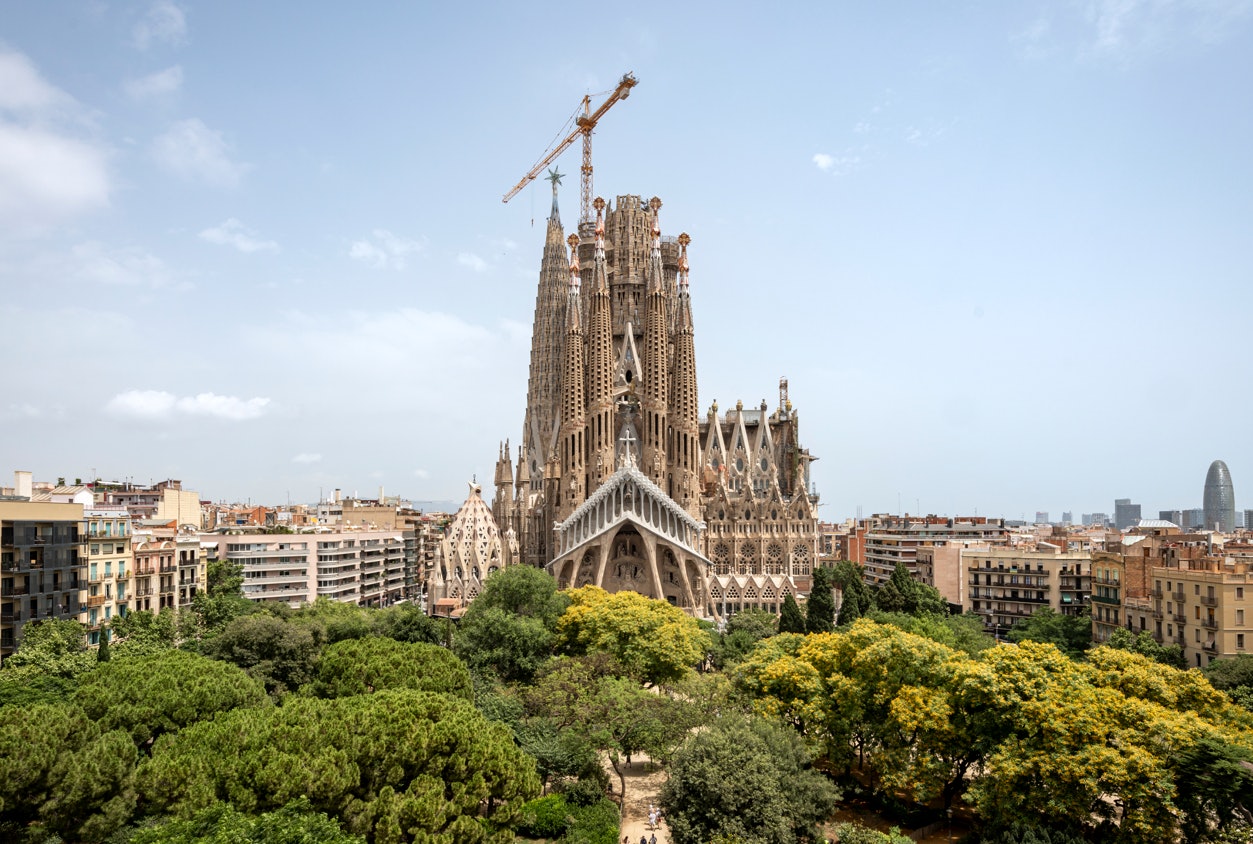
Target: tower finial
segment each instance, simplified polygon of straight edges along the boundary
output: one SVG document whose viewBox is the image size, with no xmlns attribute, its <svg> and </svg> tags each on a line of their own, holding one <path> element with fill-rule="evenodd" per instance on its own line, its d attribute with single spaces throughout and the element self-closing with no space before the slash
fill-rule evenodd
<svg viewBox="0 0 1253 844">
<path fill-rule="evenodd" d="M 685 231 L 679 235 L 677 239 L 680 249 L 678 279 L 682 290 L 687 291 L 689 282 L 689 267 L 687 255 L 687 248 L 691 241 L 690 237 Z"/>
<path fill-rule="evenodd" d="M 604 246 L 605 225 L 604 216 L 604 210 L 606 203 L 604 199 L 598 196 L 593 202 L 593 206 L 596 212 L 596 225 L 595 229 L 596 249 L 603 252 Z"/>
<path fill-rule="evenodd" d="M 577 249 L 581 238 L 575 233 L 571 233 L 567 239 L 570 250 L 570 285 L 571 291 L 576 291 L 580 288 L 581 280 L 580 267 Z"/>
<path fill-rule="evenodd" d="M 652 241 L 651 248 L 659 253 L 661 233 L 659 219 L 659 209 L 663 206 L 659 197 L 655 196 L 649 200 L 648 205 L 652 212 L 651 231 Z"/>
<path fill-rule="evenodd" d="M 564 174 L 559 173 L 559 168 L 555 167 L 548 170 L 548 175 L 544 178 L 551 182 L 553 196 L 552 205 L 552 217 L 559 220 L 558 203 L 558 193 L 557 189 L 560 184 Z"/>
</svg>

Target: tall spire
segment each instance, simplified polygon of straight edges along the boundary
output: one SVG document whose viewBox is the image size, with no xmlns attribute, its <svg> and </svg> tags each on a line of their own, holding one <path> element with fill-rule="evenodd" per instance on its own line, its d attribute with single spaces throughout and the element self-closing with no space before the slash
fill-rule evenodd
<svg viewBox="0 0 1253 844">
<path fill-rule="evenodd" d="M 589 472 L 592 484 L 597 486 L 614 471 L 614 389 L 615 363 L 611 307 L 605 253 L 605 228 L 604 211 L 606 204 L 603 198 L 597 197 L 593 204 L 596 212 L 594 261 L 588 317 L 588 441 L 590 445 Z"/>
<path fill-rule="evenodd" d="M 661 256 L 661 236 L 659 219 L 660 199 L 654 196 L 648 204 L 652 212 L 650 229 L 651 245 L 647 277 L 647 292 L 645 300 L 645 323 L 643 373 L 644 377 L 642 405 L 645 427 L 643 434 L 642 469 L 651 479 L 671 495 L 672 491 L 665 482 L 667 422 L 667 407 L 670 399 L 668 384 L 669 363 L 667 354 L 668 344 L 667 305 Z"/>
<path fill-rule="evenodd" d="M 568 299 L 566 309 L 566 322 L 562 392 L 562 407 L 559 446 L 560 455 L 559 516 L 563 518 L 571 513 L 584 499 L 586 492 L 585 461 L 586 409 L 584 382 L 586 375 L 584 360 L 584 339 L 580 293 L 581 280 L 578 253 L 579 235 L 571 234 L 568 239 L 570 251 Z"/>
<path fill-rule="evenodd" d="M 675 483 L 674 497 L 692 516 L 699 518 L 698 469 L 701 464 L 699 450 L 699 411 L 694 344 L 694 330 L 690 303 L 687 248 L 691 239 L 686 232 L 678 236 L 679 249 L 677 324 L 674 348 L 674 365 L 670 413 L 670 419 L 674 433 L 671 457 L 674 465 Z"/>
<path fill-rule="evenodd" d="M 560 221 L 558 203 L 558 193 L 557 189 L 560 184 L 564 174 L 560 174 L 559 169 L 555 167 L 548 170 L 548 175 L 544 178 L 550 182 L 552 187 L 552 206 L 549 221 L 550 230 L 555 220 L 559 227 Z"/>
</svg>

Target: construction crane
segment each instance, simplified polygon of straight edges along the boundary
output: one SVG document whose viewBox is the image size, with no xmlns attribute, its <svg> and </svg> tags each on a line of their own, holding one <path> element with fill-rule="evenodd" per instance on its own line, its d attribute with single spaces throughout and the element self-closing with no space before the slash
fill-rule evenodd
<svg viewBox="0 0 1253 844">
<path fill-rule="evenodd" d="M 580 223 L 590 223 L 592 219 L 592 133 L 600 118 L 618 101 L 626 99 L 637 82 L 633 74 L 629 72 L 623 75 L 616 88 L 593 113 L 590 109 L 591 95 L 585 95 L 580 106 L 561 131 L 574 127 L 566 136 L 549 148 L 529 172 L 503 197 L 502 202 L 506 203 L 524 187 L 538 176 L 540 172 L 562 153 L 581 135 L 583 139 L 583 151 L 581 171 L 581 204 Z"/>
</svg>

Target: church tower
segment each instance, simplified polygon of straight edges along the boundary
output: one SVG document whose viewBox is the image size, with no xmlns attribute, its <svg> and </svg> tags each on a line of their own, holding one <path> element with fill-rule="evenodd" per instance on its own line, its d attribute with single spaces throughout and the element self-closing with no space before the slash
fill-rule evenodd
<svg viewBox="0 0 1253 844">
<path fill-rule="evenodd" d="M 698 496 L 698 481 L 701 462 L 699 443 L 699 412 L 693 322 L 689 289 L 689 272 L 687 254 L 690 238 L 685 232 L 677 237 L 680 250 L 673 369 L 671 381 L 669 446 L 672 464 L 668 480 L 668 493 L 690 514 L 699 518 L 701 508 Z"/>
<path fill-rule="evenodd" d="M 596 219 L 565 239 L 557 208 L 558 173 L 551 171 L 554 196 L 540 267 L 523 438 L 513 468 L 507 442 L 498 457 L 493 513 L 502 535 L 516 536 L 522 563 L 550 568 L 562 588 L 591 583 L 613 590 L 628 589 L 668 600 L 698 615 L 720 617 L 755 606 L 776 613 L 786 595 L 807 592 L 817 555 L 817 494 L 812 492 L 809 470 L 815 458 L 799 445 L 798 416 L 787 397 L 786 379 L 781 380 L 779 405 L 772 413 L 765 402 L 749 410 L 741 403 L 721 417 L 715 401 L 707 417 L 700 414 L 687 233 L 664 237 L 660 223 L 661 199 L 622 194 L 613 204 L 595 198 Z"/>
<path fill-rule="evenodd" d="M 562 387 L 561 420 L 559 432 L 560 466 L 560 482 L 557 488 L 560 497 L 556 508 L 557 518 L 565 518 L 584 500 L 586 493 L 585 435 L 586 431 L 585 356 L 585 338 L 582 326 L 581 284 L 578 254 L 579 235 L 571 234 L 568 239 L 570 250 L 569 281 L 566 317 Z"/>
</svg>

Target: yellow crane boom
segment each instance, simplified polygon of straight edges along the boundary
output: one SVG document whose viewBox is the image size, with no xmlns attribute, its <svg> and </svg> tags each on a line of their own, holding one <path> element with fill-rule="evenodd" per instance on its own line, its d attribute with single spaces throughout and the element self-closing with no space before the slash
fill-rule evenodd
<svg viewBox="0 0 1253 844">
<path fill-rule="evenodd" d="M 562 153 L 581 135 L 583 139 L 583 157 L 581 169 L 581 204 L 580 223 L 592 222 L 592 172 L 591 143 L 592 133 L 599 120 L 617 101 L 627 99 L 631 89 L 638 83 L 633 74 L 628 71 L 620 80 L 617 87 L 594 112 L 590 111 L 591 95 L 584 95 L 581 106 L 582 114 L 577 114 L 573 121 L 575 128 L 547 151 L 529 172 L 501 199 L 505 204 L 524 187 L 538 176 L 540 172 Z"/>
</svg>

